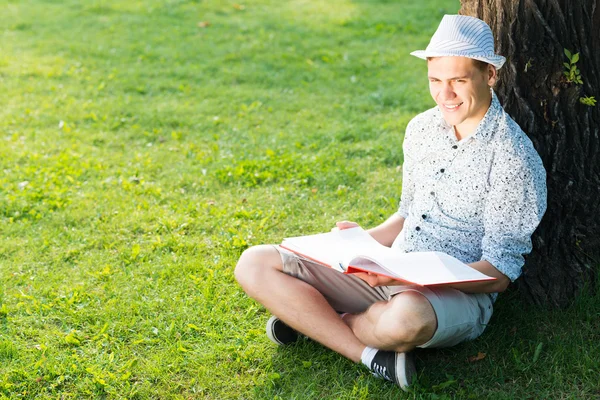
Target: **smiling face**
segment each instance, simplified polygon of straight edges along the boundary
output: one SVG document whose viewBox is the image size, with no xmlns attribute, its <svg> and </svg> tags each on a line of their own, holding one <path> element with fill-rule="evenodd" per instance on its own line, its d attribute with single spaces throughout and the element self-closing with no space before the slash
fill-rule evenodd
<svg viewBox="0 0 600 400">
<path fill-rule="evenodd" d="M 428 71 L 430 94 L 438 105 L 446 122 L 450 125 L 455 127 L 457 138 L 461 139 L 472 134 L 485 115 L 491 103 L 491 95 L 490 88 L 496 81 L 497 74 L 495 68 L 489 64 L 483 69 L 471 59 L 464 57 L 436 57 L 428 60 Z"/>
</svg>

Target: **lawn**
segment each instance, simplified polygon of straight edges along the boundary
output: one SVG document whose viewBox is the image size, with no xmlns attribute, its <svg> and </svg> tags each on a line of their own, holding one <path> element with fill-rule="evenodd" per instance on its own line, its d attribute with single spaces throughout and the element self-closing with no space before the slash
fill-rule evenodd
<svg viewBox="0 0 600 400">
<path fill-rule="evenodd" d="M 459 1 L 257 0 L 244 2 L 209 0 L 64 0 L 8 0 L 0 3 L 0 368 L 0 398 L 262 399 L 529 398 L 600 398 L 600 295 L 583 294 L 571 308 L 560 311 L 537 309 L 522 303 L 515 292 L 500 297 L 489 328 L 480 339 L 453 349 L 418 351 L 419 382 L 410 394 L 371 376 L 368 371 L 307 340 L 286 348 L 275 348 L 263 334 L 268 312 L 244 295 L 231 274 L 238 257 L 249 245 L 279 242 L 283 237 L 327 231 L 339 220 L 351 219 L 367 227 L 380 223 L 395 211 L 401 190 L 402 138 L 407 122 L 417 113 L 434 105 L 428 96 L 425 63 L 408 53 L 425 46 L 443 14 L 457 12 Z"/>
</svg>

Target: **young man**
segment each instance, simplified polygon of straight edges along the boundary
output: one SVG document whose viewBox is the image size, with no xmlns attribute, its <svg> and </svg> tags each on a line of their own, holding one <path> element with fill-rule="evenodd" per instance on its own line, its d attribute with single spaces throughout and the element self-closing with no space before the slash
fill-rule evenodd
<svg viewBox="0 0 600 400">
<path fill-rule="evenodd" d="M 367 274 L 346 275 L 299 257 L 276 246 L 257 246 L 244 251 L 235 270 L 236 278 L 247 294 L 261 303 L 274 315 L 267 324 L 267 334 L 274 343 L 286 344 L 296 340 L 300 332 L 355 362 L 362 362 L 376 374 L 406 389 L 416 373 L 410 351 L 416 347 L 445 347 L 476 338 L 482 333 L 492 314 L 493 303 L 497 295 L 519 276 L 524 262 L 523 256 L 531 251 L 531 237 L 546 209 L 545 170 L 531 142 L 513 120 L 505 113 L 492 89 L 505 58 L 494 53 L 492 32 L 485 22 L 471 17 L 446 15 L 426 50 L 410 53 L 427 60 L 430 92 L 438 106 L 415 117 L 407 127 L 403 146 L 404 154 L 402 193 L 398 212 L 380 225 L 368 231 L 376 240 L 401 252 L 439 251 L 452 255 L 487 275 L 498 278 L 494 282 L 466 283 L 443 287 L 421 287 Z M 345 221 L 336 223 L 339 229 L 351 228 L 355 223 Z"/>
</svg>

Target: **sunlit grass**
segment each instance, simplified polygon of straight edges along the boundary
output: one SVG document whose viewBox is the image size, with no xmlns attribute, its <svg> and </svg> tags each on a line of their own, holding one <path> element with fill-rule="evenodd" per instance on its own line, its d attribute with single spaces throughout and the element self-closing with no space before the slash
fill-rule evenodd
<svg viewBox="0 0 600 400">
<path fill-rule="evenodd" d="M 336 220 L 353 219 L 368 227 L 380 222 L 395 210 L 401 189 L 402 139 L 407 122 L 417 113 L 433 105 L 427 93 L 424 63 L 407 53 L 425 46 L 442 13 L 458 10 L 458 2 L 316 1 L 111 1 L 28 1 L 0 3 L 0 216 L 3 234 L 0 243 L 0 397 L 17 398 L 399 398 L 400 390 L 370 376 L 368 372 L 309 341 L 290 348 L 276 350 L 262 333 L 268 315 L 236 286 L 231 272 L 242 250 L 253 244 L 278 242 L 285 236 L 329 230 Z M 568 312 L 523 311 L 501 297 L 492 325 L 480 340 L 449 350 L 419 353 L 420 383 L 409 397 L 588 398 L 598 394 L 597 371 L 598 300 L 590 295 Z M 488 355 L 478 363 L 465 360 L 481 351 Z"/>
</svg>

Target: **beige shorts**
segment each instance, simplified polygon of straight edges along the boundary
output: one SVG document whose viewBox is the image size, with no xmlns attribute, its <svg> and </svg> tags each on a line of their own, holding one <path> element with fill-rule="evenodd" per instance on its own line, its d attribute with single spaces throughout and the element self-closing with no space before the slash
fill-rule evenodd
<svg viewBox="0 0 600 400">
<path fill-rule="evenodd" d="M 355 313 L 363 312 L 374 303 L 382 301 L 389 301 L 393 296 L 406 291 L 415 291 L 426 297 L 434 309 L 437 319 L 437 330 L 431 339 L 426 343 L 417 347 L 428 348 L 436 348 L 453 346 L 464 341 L 472 340 L 481 335 L 489 321 L 493 312 L 493 304 L 491 298 L 488 294 L 468 294 L 452 288 L 444 287 L 426 287 L 415 285 L 371 287 L 364 281 L 352 275 L 346 275 L 330 268 L 301 257 L 278 246 L 274 247 L 281 253 L 284 273 L 298 278 L 316 288 L 336 311 L 342 312 Z"/>
</svg>

